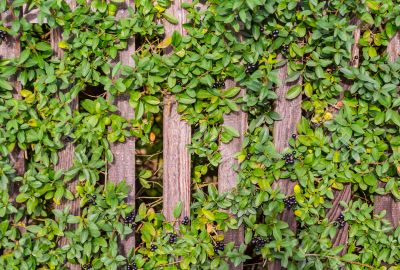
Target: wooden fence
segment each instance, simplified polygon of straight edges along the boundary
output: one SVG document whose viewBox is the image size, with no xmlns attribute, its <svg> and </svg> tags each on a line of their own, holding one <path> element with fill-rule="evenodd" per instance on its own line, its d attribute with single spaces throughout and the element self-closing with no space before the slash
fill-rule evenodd
<svg viewBox="0 0 400 270">
<path fill-rule="evenodd" d="M 171 95 L 164 98 L 163 123 L 164 127 L 163 132 L 163 173 L 163 212 L 168 220 L 173 220 L 173 210 L 179 201 L 183 206 L 182 216 L 190 216 L 191 186 L 191 161 L 187 146 L 191 140 L 191 126 L 180 119 L 175 98 Z M 274 143 L 279 152 L 288 147 L 288 142 L 291 136 L 296 133 L 296 128 L 301 116 L 301 95 L 292 100 L 286 100 L 285 95 L 289 88 L 296 84 L 302 85 L 301 77 L 296 82 L 284 83 L 276 91 L 278 98 L 275 105 L 275 111 L 281 115 L 282 120 L 275 122 L 273 129 Z M 240 137 L 227 144 L 220 143 L 220 149 L 222 156 L 222 162 L 218 169 L 218 190 L 223 193 L 235 187 L 237 175 L 233 168 L 237 162 L 233 155 L 240 150 L 242 141 L 247 127 L 247 118 L 244 112 L 240 111 L 223 116 L 225 124 L 233 127 L 240 131 Z M 123 143 L 113 143 L 111 147 L 114 157 L 113 163 L 108 165 L 107 175 L 109 180 L 115 182 L 125 179 L 131 189 L 128 199 L 129 203 L 135 203 L 135 139 L 129 139 Z M 375 197 L 375 212 L 386 210 L 386 218 L 395 226 L 399 225 L 400 215 L 400 204 L 389 195 Z M 185 20 L 185 13 L 180 7 L 183 0 L 175 0 L 168 12 L 178 18 L 179 24 L 173 25 L 164 20 L 166 36 L 170 36 L 175 31 L 185 34 L 183 27 Z M 348 183 L 342 191 L 335 192 L 334 207 L 328 211 L 329 221 L 335 221 L 341 212 L 340 201 L 351 201 L 351 187 Z M 0 56 L 4 58 L 17 58 L 21 50 L 18 40 L 13 38 L 9 38 L 0 45 Z M 74 153 L 74 147 L 72 143 L 68 143 L 64 150 L 59 153 L 59 162 L 56 169 L 68 169 L 72 164 Z M 122 95 L 114 101 L 122 117 L 131 118 L 135 115 L 128 102 L 130 96 Z M 24 164 L 26 153 L 16 149 L 10 157 L 19 175 L 23 175 L 25 168 Z M 134 36 L 130 41 L 127 49 L 119 54 L 119 60 L 128 65 L 135 65 L 131 56 L 135 50 L 135 41 Z M 392 38 L 388 47 L 388 52 L 393 62 L 400 54 L 400 34 Z M 62 29 L 54 29 L 51 33 L 51 44 L 55 52 L 56 57 L 62 56 L 63 52 L 58 46 L 61 36 Z M 295 182 L 282 179 L 276 183 L 275 188 L 279 188 L 287 195 L 292 195 Z M 352 49 L 353 65 L 358 66 L 360 27 L 354 31 L 355 44 Z M 234 241 L 238 246 L 244 240 L 243 229 L 226 233 L 226 241 Z M 296 219 L 292 210 L 285 210 L 280 219 L 287 222 L 292 230 L 296 232 Z M 339 230 L 333 245 L 347 244 L 348 224 L 343 229 Z M 65 208 L 68 203 L 74 215 L 79 215 L 79 201 L 63 201 L 59 208 Z M 125 0 L 116 16 L 120 18 L 126 15 L 128 6 L 134 7 L 134 0 Z M 123 254 L 133 247 L 135 242 L 133 234 L 121 244 Z M 16 78 L 12 78 L 14 89 L 14 97 L 19 99 L 21 87 Z M 279 78 L 283 83 L 287 76 L 287 66 L 283 65 L 279 71 Z M 1 15 L 3 21 L 10 23 L 13 19 L 12 14 L 5 13 Z M 280 263 L 276 261 L 269 264 L 268 269 L 281 269 Z M 24 14 L 31 22 L 35 22 L 35 13 Z M 74 110 L 79 106 L 77 97 L 70 105 Z M 225 84 L 227 88 L 234 86 L 234 81 L 229 81 Z M 80 269 L 79 265 L 69 265 L 70 269 Z M 75 6 L 74 0 L 67 0 L 71 7 Z M 72 190 L 77 183 L 73 182 L 69 184 Z M 241 265 L 230 269 L 244 269 Z M 166 48 L 165 53 L 171 53 L 171 48 Z M 359 21 L 354 19 L 354 24 L 359 25 Z M 342 84 L 347 89 L 349 85 Z"/>
</svg>

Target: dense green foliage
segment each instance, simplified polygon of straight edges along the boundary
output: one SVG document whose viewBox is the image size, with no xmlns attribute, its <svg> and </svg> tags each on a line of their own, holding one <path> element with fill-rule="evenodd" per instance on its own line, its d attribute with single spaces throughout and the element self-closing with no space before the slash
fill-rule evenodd
<svg viewBox="0 0 400 270">
<path fill-rule="evenodd" d="M 253 257 L 262 262 L 279 259 L 289 269 L 337 269 L 344 264 L 347 269 L 388 269 L 400 262 L 400 226 L 393 230 L 389 223 L 373 213 L 374 195 L 391 194 L 399 200 L 400 120 L 400 102 L 399 89 L 400 61 L 390 62 L 386 53 L 388 43 L 400 26 L 400 2 L 396 0 L 303 0 L 210 0 L 203 3 L 183 4 L 188 13 L 187 36 L 175 32 L 172 37 L 165 37 L 161 16 L 173 24 L 177 20 L 165 11 L 170 1 L 137 0 L 126 18 L 117 20 L 114 16 L 120 1 L 93 0 L 91 6 L 80 0 L 73 11 L 63 0 L 13 1 L 0 0 L 0 12 L 12 11 L 16 19 L 9 25 L 2 21 L 0 29 L 20 38 L 22 51 L 17 59 L 0 59 L 0 269 L 64 269 L 67 261 L 81 265 L 92 264 L 93 269 L 112 269 L 134 262 L 140 269 L 228 269 L 226 259 L 238 264 Z M 124 219 L 135 207 L 124 202 L 129 188 L 122 182 L 117 185 L 100 180 L 112 158 L 109 142 L 124 141 L 126 137 L 135 136 L 142 147 L 152 144 L 157 120 L 163 108 L 162 99 L 168 92 L 176 95 L 180 112 L 193 128 L 193 140 L 189 148 L 195 161 L 193 168 L 193 201 L 189 225 L 180 224 L 177 240 L 170 240 L 174 225 L 166 222 L 158 210 L 143 203 L 137 207 L 136 227 L 125 223 Z M 238 190 L 228 194 L 219 194 L 213 184 L 201 189 L 204 179 L 220 162 L 219 141 L 228 142 L 239 134 L 235 129 L 222 127 L 222 115 L 241 108 L 248 113 L 249 125 L 242 151 L 237 155 L 240 162 Z M 288 100 L 303 94 L 303 116 L 298 128 L 299 137 L 290 139 L 291 148 L 281 154 L 275 150 L 271 134 L 273 123 L 281 118 L 273 110 L 276 87 L 284 83 L 278 80 L 278 68 L 288 63 L 288 83 L 303 77 L 302 84 L 289 89 Z M 343 204 L 344 221 L 350 225 L 347 252 L 341 257 L 342 246 L 332 247 L 332 238 L 341 227 L 327 220 L 326 213 L 332 206 L 334 190 L 341 190 L 346 183 L 351 183 L 354 196 L 349 204 Z M 283 210 L 285 195 L 271 185 L 281 177 L 299 181 L 294 190 L 297 203 L 294 208 L 299 227 L 295 234 L 278 217 Z M 223 240 L 225 230 L 245 226 L 245 243 L 235 248 L 232 242 L 216 253 L 214 243 Z M 116 114 L 112 101 L 120 93 L 128 93 L 136 114 L 134 119 L 125 119 Z M 58 154 L 71 139 L 76 147 L 74 165 L 67 171 L 55 170 Z M 126 47 L 128 39 L 133 36 L 140 41 L 133 56 L 135 67 L 123 66 L 117 59 L 118 52 Z M 17 176 L 9 155 L 16 146 L 28 152 L 25 175 Z M 352 67 L 351 50 L 355 18 L 360 18 L 360 66 Z M 137 248 L 126 258 L 119 253 L 118 240 L 134 230 L 137 236 Z M 71 110 L 67 105 L 88 87 L 104 87 L 106 95 L 81 100 L 78 109 Z M 65 51 L 62 57 L 55 57 L 50 44 L 49 32 L 61 26 L 64 40 L 57 45 Z M 55 208 L 63 200 L 80 199 L 81 216 L 72 216 L 67 209 Z M 9 79 L 14 73 L 22 86 L 21 99 L 13 98 Z M 38 8 L 38 23 L 30 23 L 20 14 L 23 6 L 25 11 Z M 153 172 L 144 169 L 137 172 L 144 188 Z M 233 78 L 238 87 L 227 89 L 213 83 Z M 294 164 L 285 164 L 282 155 L 297 151 Z M 79 180 L 75 195 L 70 191 L 68 184 L 76 176 Z M 18 196 L 11 200 L 9 186 L 18 184 Z M 267 241 L 256 250 L 252 241 L 256 236 Z M 165 55 L 162 50 L 169 46 L 173 46 L 173 54 Z M 69 244 L 58 247 L 62 236 L 68 238 Z M 344 94 L 343 79 L 351 87 Z M 240 87 L 246 89 L 246 95 L 238 97 Z M 384 187 L 377 186 L 379 181 L 387 183 Z M 338 106 L 340 93 L 345 96 Z M 179 204 L 174 214 L 180 215 Z M 224 208 L 237 216 L 228 215 Z"/>
</svg>

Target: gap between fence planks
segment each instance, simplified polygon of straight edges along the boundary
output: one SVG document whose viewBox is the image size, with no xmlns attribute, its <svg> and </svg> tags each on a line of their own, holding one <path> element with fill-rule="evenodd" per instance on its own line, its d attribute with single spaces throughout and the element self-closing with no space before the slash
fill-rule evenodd
<svg viewBox="0 0 400 270">
<path fill-rule="evenodd" d="M 135 137 L 131 137 L 126 139 L 126 141 L 122 143 L 117 142 L 111 143 L 111 148 L 114 158 L 112 163 L 108 164 L 107 177 L 111 182 L 116 183 L 125 180 L 130 189 L 126 200 L 127 204 L 135 205 L 135 194 L 136 190 L 135 185 Z M 126 119 L 130 119 L 134 118 L 134 110 L 129 104 L 129 94 L 124 93 L 115 97 L 114 104 L 117 106 L 119 114 Z M 134 37 L 129 39 L 127 47 L 125 50 L 119 52 L 118 58 L 122 63 L 123 65 L 127 65 L 133 67 L 135 63 L 131 56 L 135 50 L 135 41 Z M 130 250 L 135 247 L 135 236 L 133 232 L 122 241 L 120 241 L 120 250 L 123 256 L 127 256 Z M 134 0 L 125 0 L 124 3 L 119 4 L 118 10 L 115 17 L 119 19 L 129 16 L 128 7 L 134 8 Z"/>
<path fill-rule="evenodd" d="M 274 122 L 273 133 L 274 143 L 278 152 L 281 152 L 290 145 L 287 143 L 293 134 L 297 134 L 297 124 L 299 123 L 301 116 L 301 108 L 302 96 L 300 95 L 294 99 L 288 101 L 285 97 L 286 92 L 293 86 L 297 84 L 302 85 L 302 78 L 300 78 L 294 82 L 286 83 L 287 71 L 287 64 L 280 67 L 278 76 L 283 85 L 277 87 L 276 92 L 278 97 L 275 103 L 275 110 L 280 116 L 282 120 Z M 273 183 L 273 189 L 280 189 L 285 195 L 293 195 L 293 189 L 296 183 L 288 179 L 281 179 Z M 290 229 L 295 232 L 297 228 L 296 219 L 293 211 L 289 209 L 285 209 L 283 213 L 280 215 L 280 219 L 288 223 Z M 268 263 L 268 269 L 275 270 L 283 269 L 279 260 Z M 278 55 L 278 60 L 283 60 L 282 55 Z"/>
<path fill-rule="evenodd" d="M 241 110 L 237 112 L 232 112 L 223 116 L 224 122 L 224 126 L 229 126 L 234 128 L 239 131 L 240 137 L 234 139 L 230 142 L 226 144 L 220 143 L 219 149 L 222 157 L 222 160 L 218 168 L 218 191 L 221 193 L 228 192 L 236 187 L 238 175 L 234 168 L 239 164 L 234 155 L 239 152 L 243 143 L 244 135 L 247 129 L 247 114 Z M 230 230 L 225 233 L 224 243 L 234 242 L 236 247 L 240 246 L 244 241 L 244 232 L 242 225 L 238 230 Z M 226 80 L 226 87 L 228 89 L 236 86 L 235 82 L 232 80 Z M 236 267 L 231 263 L 229 263 L 229 269 L 234 270 L 238 270 L 243 269 L 243 263 Z M 244 89 L 242 89 L 240 95 L 244 95 Z"/>
<path fill-rule="evenodd" d="M 351 184 L 345 184 L 343 190 L 339 191 L 335 189 L 334 194 L 333 207 L 327 211 L 327 217 L 330 222 L 335 221 L 343 210 L 340 205 L 340 201 L 345 201 L 343 202 L 349 203 L 351 196 Z M 355 19 L 354 23 L 357 27 L 353 32 L 354 43 L 351 49 L 351 65 L 355 67 L 359 66 L 359 49 L 358 45 L 360 37 L 360 20 Z M 332 240 L 333 246 L 345 245 L 343 250 L 338 254 L 343 255 L 347 252 L 347 247 L 346 245 L 348 237 L 348 232 L 349 226 L 346 222 L 344 228 L 338 228 L 335 236 Z M 341 84 L 346 92 L 351 85 L 344 83 Z M 344 99 L 344 91 L 340 95 L 340 100 Z"/>
<path fill-rule="evenodd" d="M 391 194 L 388 194 L 383 196 L 379 195 L 375 196 L 374 210 L 374 214 L 379 214 L 381 211 L 386 210 L 385 218 L 391 223 L 392 227 L 396 228 L 399 224 L 400 218 L 400 203 L 393 198 Z M 390 61 L 394 62 L 400 55 L 400 32 L 398 32 L 390 41 L 387 48 L 388 55 Z M 380 181 L 379 186 L 384 188 L 385 184 Z"/>
<path fill-rule="evenodd" d="M 18 38 L 7 35 L 6 39 L 0 43 L 0 57 L 7 59 L 11 59 L 19 57 L 21 49 L 20 47 L 20 43 Z M 17 144 L 16 144 L 11 154 L 10 155 L 10 159 L 15 170 L 18 176 L 22 176 L 25 171 L 25 158 L 26 152 L 20 149 Z M 18 99 L 20 98 L 21 84 L 17 80 L 17 75 L 13 75 L 9 80 L 13 87 L 13 91 L 12 92 L 13 98 Z M 0 14 L 1 19 L 5 24 L 8 28 L 15 17 L 8 11 Z M 16 183 L 10 183 L 10 198 L 13 202 L 17 196 L 18 186 Z"/>
<path fill-rule="evenodd" d="M 163 124 L 163 158 L 164 162 L 163 167 L 163 213 L 168 221 L 174 221 L 173 210 L 178 203 L 182 201 L 182 213 L 181 218 L 190 215 L 191 178 L 191 158 L 187 146 L 191 141 L 191 126 L 186 122 L 181 120 L 181 116 L 177 111 L 177 104 L 174 96 L 168 95 L 164 97 Z M 175 30 L 184 36 L 185 32 L 183 25 L 186 21 L 186 11 L 181 8 L 182 0 L 177 0 L 172 2 L 167 12 L 171 14 L 177 18 L 178 22 L 175 26 L 164 20 L 165 30 L 165 36 L 170 38 Z M 166 54 L 172 54 L 172 48 L 168 47 L 165 51 Z"/>
</svg>

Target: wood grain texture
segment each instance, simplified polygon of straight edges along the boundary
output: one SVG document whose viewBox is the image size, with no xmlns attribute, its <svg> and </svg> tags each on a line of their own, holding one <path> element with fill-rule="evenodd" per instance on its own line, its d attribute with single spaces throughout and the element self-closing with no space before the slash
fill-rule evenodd
<svg viewBox="0 0 400 270">
<path fill-rule="evenodd" d="M 57 164 L 54 169 L 67 171 L 73 164 L 75 148 L 72 142 L 67 142 L 62 150 L 58 154 L 59 159 Z M 62 49 L 58 47 L 58 43 L 62 40 L 62 28 L 55 28 L 51 30 L 50 39 L 51 45 L 54 51 L 54 57 L 58 58 L 62 58 L 64 53 Z M 60 205 L 55 205 L 55 208 L 62 210 L 66 208 L 66 207 L 70 207 L 70 214 L 77 216 L 80 216 L 80 204 L 79 199 L 75 198 L 74 200 L 70 201 L 66 200 L 62 200 Z M 76 192 L 77 179 L 74 179 L 68 183 L 67 187 L 75 196 Z M 78 108 L 78 99 L 76 98 L 69 103 L 69 105 L 72 111 L 77 110 Z M 77 270 L 81 269 L 80 266 L 81 265 L 68 263 L 65 265 L 71 270 Z M 69 244 L 68 238 L 62 237 L 59 241 L 59 245 L 62 246 Z M 69 225 L 67 229 L 73 231 L 76 225 Z M 70 1 L 66 1 L 69 5 L 74 5 L 74 1 L 68 0 Z"/>
<path fill-rule="evenodd" d="M 374 214 L 379 214 L 381 211 L 386 210 L 385 220 L 386 219 L 391 222 L 391 225 L 395 228 L 399 226 L 400 218 L 400 203 L 393 198 L 391 194 L 386 195 L 382 196 L 381 195 L 375 196 L 374 209 Z M 391 40 L 388 45 L 387 50 L 390 61 L 395 61 L 400 55 L 400 33 L 398 32 Z M 381 182 L 379 186 L 384 188 L 384 183 Z"/>
<path fill-rule="evenodd" d="M 282 120 L 274 122 L 273 133 L 274 143 L 277 151 L 281 152 L 290 145 L 287 143 L 293 134 L 297 134 L 297 125 L 301 118 L 301 106 L 302 98 L 300 94 L 296 99 L 286 100 L 285 95 L 291 87 L 297 84 L 302 85 L 302 78 L 300 78 L 296 81 L 289 83 L 285 82 L 287 75 L 287 65 L 283 65 L 279 70 L 279 79 L 283 84 L 276 89 L 276 93 L 278 97 L 275 103 L 275 110 L 280 116 Z M 293 189 L 296 183 L 287 179 L 281 179 L 273 183 L 273 189 L 279 189 L 288 196 L 293 194 Z M 288 223 L 290 229 L 295 232 L 297 228 L 296 219 L 293 210 L 285 209 L 279 218 L 287 223 Z M 267 269 L 276 270 L 283 269 L 278 259 L 269 263 Z M 281 60 L 283 59 L 280 54 L 277 59 Z"/>
<path fill-rule="evenodd" d="M 173 210 L 178 203 L 182 202 L 183 205 L 181 218 L 190 215 L 191 177 L 191 161 L 187 146 L 191 141 L 191 126 L 186 122 L 181 120 L 181 117 L 177 111 L 177 104 L 173 95 L 166 95 L 164 99 L 163 124 L 163 157 L 164 161 L 163 168 L 163 213 L 168 221 L 174 221 Z M 168 12 L 177 18 L 179 24 L 173 25 L 164 20 L 166 37 L 170 37 L 175 30 L 183 35 L 186 33 L 182 26 L 186 20 L 186 14 L 185 10 L 181 8 L 182 0 L 174 0 L 168 10 Z M 172 48 L 168 46 L 165 50 L 166 55 L 172 53 Z"/>
<path fill-rule="evenodd" d="M 20 47 L 20 43 L 18 38 L 7 35 L 6 39 L 0 43 L 0 57 L 4 59 L 11 59 L 19 57 L 21 49 Z M 9 157 L 13 166 L 16 171 L 16 174 L 20 176 L 24 174 L 25 170 L 25 159 L 26 153 L 20 149 L 16 145 Z M 20 98 L 21 84 L 17 80 L 17 76 L 12 76 L 9 80 L 13 87 L 13 93 L 12 91 L 13 98 L 18 99 Z M 8 11 L 0 14 L 1 19 L 6 27 L 11 27 L 11 24 L 15 17 Z M 10 198 L 14 201 L 17 195 L 18 191 L 18 185 L 15 183 L 10 183 Z"/>
<path fill-rule="evenodd" d="M 287 66 L 285 65 L 279 69 L 279 79 L 283 84 L 275 90 L 278 97 L 275 103 L 275 110 L 280 116 L 282 120 L 274 122 L 273 133 L 274 143 L 277 151 L 281 152 L 290 145 L 287 143 L 293 134 L 297 134 L 297 125 L 301 117 L 301 104 L 302 98 L 300 94 L 296 99 L 288 100 L 285 97 L 286 92 L 293 86 L 297 84 L 302 84 L 302 78 L 299 78 L 297 81 L 289 83 L 285 83 L 287 75 Z M 280 188 L 281 191 L 288 195 L 293 194 L 293 189 L 295 182 L 286 179 L 282 179 L 274 183 L 274 188 Z M 296 231 L 296 220 L 292 210 L 285 210 L 282 215 L 282 219 L 289 224 L 290 228 L 294 231 Z M 279 54 L 278 59 L 282 60 L 282 56 Z"/>
<path fill-rule="evenodd" d="M 239 138 L 235 138 L 230 142 L 226 144 L 221 142 L 219 148 L 222 157 L 218 169 L 218 189 L 220 193 L 228 192 L 236 187 L 238 178 L 237 168 L 238 162 L 235 156 L 241 149 L 245 133 L 247 129 L 247 114 L 240 110 L 241 111 L 231 113 L 223 116 L 224 121 L 224 125 L 232 127 L 239 131 L 240 136 Z M 242 226 L 237 230 L 230 230 L 226 232 L 224 241 L 227 243 L 234 242 L 236 247 L 239 247 L 244 241 L 244 230 Z M 232 80 L 228 80 L 225 85 L 227 89 L 235 86 L 235 82 Z M 230 263 L 230 269 L 235 270 L 244 269 L 242 264 L 236 267 Z M 241 95 L 244 95 L 244 89 L 241 90 Z"/>
<path fill-rule="evenodd" d="M 334 193 L 333 207 L 327 211 L 327 217 L 330 222 L 334 222 L 338 217 L 341 213 L 343 209 L 340 205 L 340 202 L 343 201 L 347 203 L 351 200 L 351 185 L 347 183 L 341 191 L 337 190 Z M 351 65 L 355 67 L 359 66 L 359 49 L 360 29 L 360 21 L 357 19 L 352 23 L 358 27 L 353 31 L 354 43 L 351 49 Z M 349 227 L 347 222 L 343 228 L 338 228 L 337 233 L 332 240 L 333 246 L 344 245 L 344 249 L 340 253 L 340 255 L 344 255 L 348 249 L 346 245 L 348 238 L 348 231 Z M 346 92 L 351 86 L 350 84 L 346 83 L 341 83 Z M 340 99 L 343 99 L 344 95 L 343 91 L 340 96 Z"/>
<path fill-rule="evenodd" d="M 135 185 L 135 170 L 136 166 L 135 161 L 135 137 L 126 138 L 126 141 L 122 143 L 118 142 L 112 143 L 110 147 L 114 157 L 113 163 L 108 164 L 108 169 L 107 176 L 110 181 L 116 183 L 125 180 L 130 189 L 126 200 L 127 204 L 135 205 L 135 194 L 136 190 Z M 114 105 L 116 105 L 118 109 L 118 114 L 119 114 L 126 119 L 130 119 L 134 118 L 134 110 L 129 104 L 129 94 L 123 94 L 117 96 L 114 100 Z M 135 50 L 135 39 L 133 36 L 128 42 L 128 47 L 124 50 L 119 52 L 118 58 L 122 63 L 123 65 L 134 66 L 134 61 L 131 56 Z M 121 240 L 120 251 L 122 255 L 127 256 L 130 250 L 135 247 L 135 235 L 132 233 Z M 115 17 L 119 19 L 129 15 L 128 11 L 128 7 L 134 7 L 134 0 L 127 0 L 123 3 L 120 3 Z"/>
</svg>

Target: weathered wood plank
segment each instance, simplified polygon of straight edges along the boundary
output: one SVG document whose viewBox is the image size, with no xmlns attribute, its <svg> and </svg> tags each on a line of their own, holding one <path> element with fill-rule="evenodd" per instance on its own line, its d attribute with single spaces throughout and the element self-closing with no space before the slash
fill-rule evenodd
<svg viewBox="0 0 400 270">
<path fill-rule="evenodd" d="M 111 144 L 111 148 L 114 158 L 113 162 L 108 165 L 108 169 L 107 176 L 110 181 L 116 183 L 125 180 L 127 184 L 130 188 L 128 196 L 126 200 L 127 204 L 135 205 L 135 194 L 136 190 L 135 185 L 135 138 L 131 137 L 126 139 L 126 141 L 122 143 L 116 142 Z M 115 97 L 114 104 L 117 106 L 119 114 L 126 119 L 130 119 L 134 118 L 134 110 L 129 104 L 129 94 L 123 94 Z M 131 56 L 135 50 L 135 39 L 133 36 L 128 42 L 127 48 L 119 53 L 119 60 L 124 64 L 122 65 L 134 66 L 134 61 Z M 135 236 L 133 232 L 121 242 L 120 248 L 122 255 L 127 256 L 129 252 L 135 245 Z M 128 7 L 134 7 L 134 0 L 126 0 L 125 2 L 120 4 L 116 16 L 118 18 L 128 17 Z"/>
<path fill-rule="evenodd" d="M 386 210 L 385 218 L 391 223 L 394 228 L 398 227 L 400 222 L 400 203 L 393 198 L 391 194 L 388 194 L 383 196 L 375 196 L 374 209 L 374 214 L 379 214 L 381 211 Z M 389 57 L 389 61 L 395 61 L 400 55 L 400 32 L 398 32 L 391 40 L 388 45 L 387 50 Z M 385 184 L 381 182 L 379 186 L 384 188 Z"/>
<path fill-rule="evenodd" d="M 235 188 L 237 184 L 238 173 L 234 169 L 238 164 L 235 154 L 241 150 L 242 142 L 243 144 L 244 135 L 247 129 L 247 114 L 241 110 L 237 112 L 231 112 L 230 114 L 224 115 L 224 125 L 232 127 L 239 131 L 240 136 L 239 138 L 235 138 L 230 142 L 226 144 L 224 143 L 220 143 L 220 151 L 222 158 L 222 160 L 218 168 L 218 189 L 220 193 L 228 192 Z M 226 232 L 224 241 L 227 243 L 234 242 L 236 247 L 240 246 L 244 241 L 244 231 L 242 226 L 237 230 L 230 230 Z M 231 88 L 235 86 L 235 82 L 232 80 L 226 80 L 226 88 Z M 235 270 L 244 269 L 242 264 L 236 267 L 231 263 L 229 269 Z M 241 95 L 244 95 L 244 90 L 242 88 Z"/>
<path fill-rule="evenodd" d="M 397 202 L 390 194 L 383 196 L 375 196 L 374 213 L 377 214 L 386 209 L 386 214 L 385 218 L 390 221 L 393 227 L 397 227 L 399 225 L 400 217 L 400 202 Z M 387 50 L 390 61 L 395 61 L 400 54 L 400 33 L 397 33 L 391 40 L 388 45 Z M 384 187 L 384 183 L 380 183 L 380 187 Z"/>
<path fill-rule="evenodd" d="M 190 193 L 191 189 L 190 172 L 190 155 L 186 146 L 191 143 L 191 126 L 186 122 L 181 120 L 181 117 L 177 111 L 177 104 L 173 95 L 164 96 L 163 127 L 163 158 L 164 162 L 163 167 L 163 213 L 168 221 L 174 221 L 173 210 L 178 203 L 182 202 L 183 205 L 181 218 L 190 215 Z M 177 18 L 179 24 L 173 25 L 164 20 L 166 36 L 170 37 L 175 30 L 183 35 L 186 33 L 182 26 L 186 20 L 186 11 L 180 7 L 184 0 L 178 0 L 172 2 L 170 7 L 168 8 L 168 12 Z M 172 53 L 172 48 L 168 47 L 165 51 L 168 54 Z"/>
<path fill-rule="evenodd" d="M 19 57 L 21 49 L 20 47 L 20 43 L 18 38 L 7 35 L 6 39 L 0 43 L 0 57 L 4 59 L 11 59 Z M 15 170 L 16 170 L 16 174 L 20 176 L 24 174 L 25 170 L 25 157 L 26 153 L 20 149 L 16 145 L 9 157 L 12 163 Z M 10 77 L 9 81 L 13 87 L 13 93 L 12 91 L 13 98 L 18 99 L 20 98 L 21 84 L 17 80 L 17 75 Z M 1 19 L 4 23 L 6 27 L 11 27 L 11 24 L 14 19 L 14 15 L 7 11 L 0 14 Z M 13 201 L 17 195 L 18 189 L 17 184 L 13 183 L 10 186 L 10 197 Z"/>
<path fill-rule="evenodd" d="M 292 100 L 287 100 L 285 97 L 286 92 L 293 86 L 297 84 L 302 85 L 302 78 L 299 78 L 297 81 L 289 83 L 285 83 L 287 75 L 287 65 L 283 65 L 279 70 L 279 79 L 283 84 L 275 90 L 278 97 L 275 103 L 275 110 L 280 116 L 282 120 L 274 122 L 273 133 L 274 143 L 277 151 L 281 152 L 290 145 L 288 143 L 293 134 L 297 134 L 297 125 L 301 117 L 301 103 L 302 99 L 301 95 Z M 273 187 L 278 188 L 287 195 L 292 195 L 295 182 L 285 179 L 281 179 L 274 183 Z M 290 228 L 294 231 L 296 231 L 296 220 L 292 210 L 285 210 L 282 215 L 282 219 L 289 224 Z M 282 56 L 278 56 L 278 59 L 282 60 Z"/>
<path fill-rule="evenodd" d="M 281 152 L 290 145 L 287 143 L 292 136 L 292 134 L 297 134 L 297 125 L 301 117 L 301 106 L 302 98 L 300 94 L 296 99 L 288 100 L 285 97 L 286 92 L 293 86 L 297 84 L 302 85 L 302 78 L 300 78 L 296 81 L 290 83 L 286 83 L 285 81 L 287 77 L 287 65 L 283 65 L 279 70 L 279 79 L 283 84 L 276 89 L 276 93 L 278 97 L 275 103 L 275 111 L 280 115 L 282 120 L 274 122 L 273 133 L 274 143 L 277 151 Z M 281 179 L 273 183 L 273 189 L 280 189 L 285 194 L 289 196 L 293 194 L 293 189 L 296 183 L 287 179 Z M 295 232 L 297 228 L 296 219 L 293 211 L 289 209 L 285 209 L 283 213 L 280 215 L 280 219 L 288 223 L 290 229 Z M 279 260 L 268 263 L 268 269 L 276 270 L 283 269 Z M 282 60 L 282 56 L 280 54 L 277 59 Z"/>
<path fill-rule="evenodd" d="M 55 167 L 55 170 L 68 170 L 73 164 L 75 149 L 73 142 L 67 142 L 62 150 L 58 154 L 59 159 L 58 163 Z M 55 28 L 51 30 L 50 39 L 51 45 L 54 51 L 54 57 L 62 58 L 64 53 L 62 49 L 58 47 L 58 43 L 62 40 L 62 28 Z M 69 206 L 71 215 L 80 216 L 80 204 L 79 199 L 75 198 L 74 200 L 70 201 L 66 200 L 62 200 L 60 204 L 54 206 L 57 209 L 62 210 Z M 68 183 L 67 188 L 75 195 L 76 193 L 77 179 L 74 179 Z M 76 98 L 71 101 L 69 105 L 72 111 L 78 109 L 78 98 Z M 67 263 L 67 267 L 71 270 L 79 270 L 81 265 L 75 264 Z M 62 237 L 59 242 L 59 245 L 62 246 L 69 244 L 68 238 Z M 72 6 L 71 7 L 75 6 L 75 1 L 69 0 L 65 2 Z M 35 23 L 37 21 L 34 20 L 33 13 L 30 13 L 31 22 Z M 68 227 L 68 230 L 73 230 L 77 225 L 72 225 Z"/>
<path fill-rule="evenodd" d="M 333 207 L 327 211 L 327 217 L 330 222 L 334 221 L 338 218 L 341 213 L 343 209 L 340 205 L 340 201 L 349 202 L 351 198 L 351 184 L 346 184 L 343 190 L 334 192 L 334 199 L 332 203 Z M 354 23 L 358 27 L 353 31 L 354 43 L 351 50 L 351 65 L 355 67 L 359 66 L 359 51 L 360 27 L 360 22 L 357 18 Z M 338 228 L 337 234 L 335 236 L 332 241 L 333 246 L 345 245 L 344 249 L 339 253 L 342 255 L 346 253 L 347 249 L 346 245 L 348 238 L 348 231 L 349 227 L 346 222 L 344 228 Z M 351 85 L 344 83 L 341 84 L 346 91 Z M 345 93 L 342 92 L 339 99 L 343 99 Z"/>
</svg>

